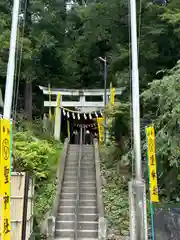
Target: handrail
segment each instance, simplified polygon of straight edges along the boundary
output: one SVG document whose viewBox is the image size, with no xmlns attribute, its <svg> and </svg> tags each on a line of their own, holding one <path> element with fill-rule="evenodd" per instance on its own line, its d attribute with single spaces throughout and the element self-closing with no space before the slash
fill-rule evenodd
<svg viewBox="0 0 180 240">
<path fill-rule="evenodd" d="M 77 177 L 76 192 L 76 199 L 75 214 L 74 225 L 75 223 L 74 228 L 74 236 L 75 240 L 79 239 L 78 238 L 78 213 L 79 203 L 80 187 L 80 180 L 81 170 L 81 166 L 82 150 L 82 128 L 80 128 L 80 141 L 79 148 L 78 165 L 78 173 Z"/>
<path fill-rule="evenodd" d="M 106 239 L 106 221 L 104 217 L 104 210 L 103 195 L 102 190 L 101 177 L 100 164 L 99 147 L 97 139 L 94 139 L 94 148 L 95 160 L 96 178 L 97 197 L 98 217 L 98 221 L 99 223 L 98 230 L 98 235 L 99 233 L 98 239 Z"/>
<path fill-rule="evenodd" d="M 46 235 L 49 236 L 54 236 L 55 230 L 55 220 L 57 216 L 58 212 L 60 195 L 61 194 L 63 178 L 64 176 L 64 172 L 67 155 L 69 147 L 69 140 L 70 139 L 66 138 L 64 144 L 64 148 L 59 159 L 58 166 L 56 174 L 56 184 L 57 182 L 56 188 L 56 192 L 54 200 L 53 199 L 52 209 L 46 213 L 44 221 L 42 221 L 41 226 L 41 233 Z"/>
</svg>

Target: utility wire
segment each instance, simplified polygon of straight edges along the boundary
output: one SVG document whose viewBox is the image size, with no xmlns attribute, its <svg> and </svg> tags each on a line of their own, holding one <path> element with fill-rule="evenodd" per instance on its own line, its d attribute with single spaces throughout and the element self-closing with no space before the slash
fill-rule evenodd
<svg viewBox="0 0 180 240">
<path fill-rule="evenodd" d="M 23 21 L 22 34 L 20 44 L 20 51 L 19 60 L 19 64 L 17 79 L 17 84 L 15 96 L 16 96 L 15 99 L 14 114 L 14 119 L 16 122 L 17 110 L 18 97 L 19 93 L 19 87 L 21 74 L 22 58 L 23 52 L 24 36 L 25 28 L 26 20 L 27 4 L 27 0 L 25 0 L 24 11 L 23 17 Z"/>
<path fill-rule="evenodd" d="M 140 0 L 139 5 L 139 14 L 138 29 L 138 58 L 139 56 L 140 47 L 141 33 L 141 27 L 142 23 L 141 25 L 142 21 L 142 0 Z"/>
<path fill-rule="evenodd" d="M 17 84 L 17 78 L 18 64 L 19 50 L 19 46 L 20 32 L 18 27 L 17 32 L 17 40 L 16 49 L 15 64 L 15 72 L 14 76 L 15 80 L 14 84 L 13 93 L 12 107 L 13 117 L 14 119 L 15 105 L 16 92 Z"/>
</svg>

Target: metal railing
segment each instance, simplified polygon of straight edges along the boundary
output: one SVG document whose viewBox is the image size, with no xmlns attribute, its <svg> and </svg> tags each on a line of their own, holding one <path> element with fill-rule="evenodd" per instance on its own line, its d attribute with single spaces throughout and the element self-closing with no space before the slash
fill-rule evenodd
<svg viewBox="0 0 180 240">
<path fill-rule="evenodd" d="M 78 238 L 78 214 L 79 204 L 80 188 L 80 180 L 81 170 L 81 166 L 82 150 L 82 128 L 80 128 L 80 139 L 79 148 L 78 165 L 78 170 L 77 168 L 78 172 L 77 178 L 76 189 L 76 199 L 75 214 L 74 225 L 75 223 L 74 228 L 74 239 L 77 240 Z"/>
<path fill-rule="evenodd" d="M 97 198 L 98 216 L 98 239 L 104 240 L 105 239 L 106 239 L 107 226 L 107 222 L 104 216 L 104 208 L 103 197 L 101 181 L 101 175 L 100 164 L 100 160 L 99 147 L 97 139 L 94 139 L 94 148 L 95 160 L 96 178 L 96 184 Z"/>
</svg>

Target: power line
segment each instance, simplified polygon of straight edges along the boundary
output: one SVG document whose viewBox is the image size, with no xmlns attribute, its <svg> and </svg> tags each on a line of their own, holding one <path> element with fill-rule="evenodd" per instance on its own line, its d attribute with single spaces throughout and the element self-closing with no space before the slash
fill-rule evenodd
<svg viewBox="0 0 180 240">
<path fill-rule="evenodd" d="M 19 91 L 19 87 L 21 74 L 22 58 L 23 53 L 24 37 L 25 28 L 26 20 L 27 4 L 27 0 L 25 0 L 24 11 L 23 18 L 23 22 L 22 33 L 20 45 L 19 63 L 18 73 L 17 78 L 17 82 L 16 89 L 15 98 L 14 113 L 14 119 L 16 122 L 17 111 L 16 113 L 18 100 Z"/>
</svg>

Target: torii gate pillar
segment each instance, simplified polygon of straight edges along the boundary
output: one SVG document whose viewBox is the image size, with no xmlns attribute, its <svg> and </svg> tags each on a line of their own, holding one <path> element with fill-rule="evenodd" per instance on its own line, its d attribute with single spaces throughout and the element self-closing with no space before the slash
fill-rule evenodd
<svg viewBox="0 0 180 240">
<path fill-rule="evenodd" d="M 55 118 L 54 131 L 54 136 L 55 140 L 59 141 L 61 138 L 61 108 L 62 98 L 62 94 L 60 97 L 60 108 L 56 108 L 55 114 Z M 57 97 L 58 99 L 58 96 Z"/>
</svg>

